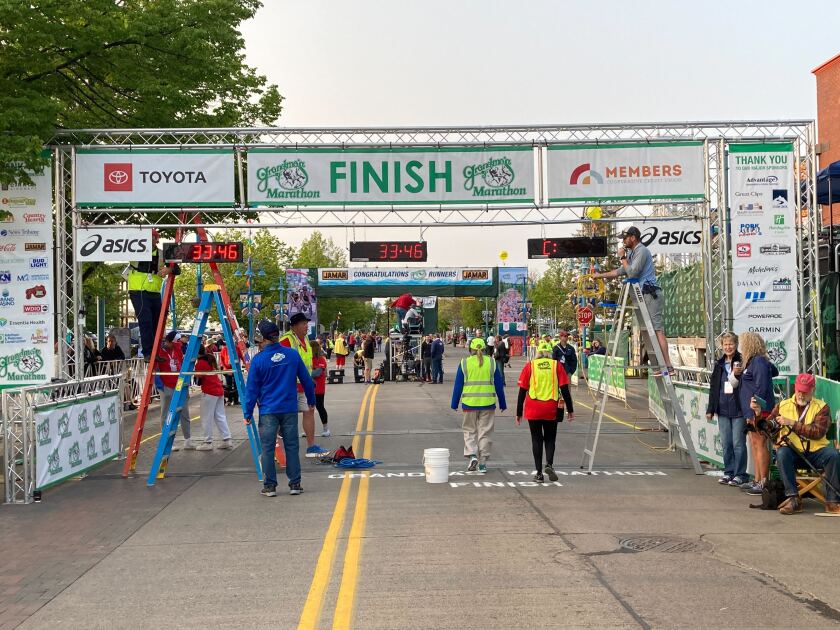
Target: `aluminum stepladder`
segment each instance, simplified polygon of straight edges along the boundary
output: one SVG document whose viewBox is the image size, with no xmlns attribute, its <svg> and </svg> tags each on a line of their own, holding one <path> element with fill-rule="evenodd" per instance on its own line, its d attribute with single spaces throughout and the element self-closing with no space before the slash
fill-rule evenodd
<svg viewBox="0 0 840 630">
<path fill-rule="evenodd" d="M 598 407 L 597 423 L 590 422 L 580 467 L 584 469 L 588 457 L 587 473 L 592 472 L 608 396 L 606 383 L 610 381 L 607 374 L 613 371 L 619 341 L 625 320 L 628 298 L 632 295 L 635 306 L 641 315 L 646 346 L 653 349 L 660 371 L 667 365 L 664 357 L 645 302 L 640 284 L 637 279 L 629 279 L 624 282 L 621 294 L 620 309 L 616 311 L 612 324 L 610 349 L 605 359 L 596 392 L 601 396 Z M 666 373 L 653 376 L 662 402 L 672 438 L 672 442 L 676 442 L 674 432 L 675 428 L 681 436 L 696 474 L 703 474 L 683 411 L 677 400 L 671 374 Z M 591 449 L 589 445 L 593 430 L 593 424 L 596 424 Z M 593 421 L 595 418 L 595 409 L 593 409 Z M 656 369 L 656 365 L 649 368 Z"/>
<path fill-rule="evenodd" d="M 241 366 L 227 313 L 222 298 L 219 284 L 208 284 L 204 287 L 195 321 L 184 357 L 175 389 L 166 417 L 147 481 L 147 486 L 153 486 L 157 480 L 164 477 L 180 420 L 181 409 L 185 403 L 191 380 L 195 373 L 194 368 L 202 335 L 205 330 L 211 307 L 215 306 L 223 332 L 227 347 L 234 350 L 229 353 L 235 384 L 239 393 L 240 405 L 244 405 L 245 384 Z M 246 425 L 254 464 L 259 481 L 263 479 L 260 461 L 261 445 L 254 421 Z"/>
</svg>

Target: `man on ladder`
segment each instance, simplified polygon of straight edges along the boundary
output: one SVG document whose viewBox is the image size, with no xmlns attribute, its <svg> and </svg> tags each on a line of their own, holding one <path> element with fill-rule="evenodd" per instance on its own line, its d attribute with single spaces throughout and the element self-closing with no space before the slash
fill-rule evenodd
<svg viewBox="0 0 840 630">
<path fill-rule="evenodd" d="M 623 241 L 623 248 L 618 249 L 617 254 L 622 266 L 608 272 L 591 274 L 593 278 L 613 279 L 624 276 L 639 283 L 649 313 L 656 339 L 652 339 L 650 335 L 644 335 L 645 327 L 639 317 L 639 321 L 651 366 L 657 357 L 651 344 L 658 343 L 665 361 L 664 369 L 668 372 L 672 371 L 663 321 L 664 301 L 663 291 L 658 285 L 652 256 L 645 245 L 641 243 L 641 233 L 637 227 L 632 226 L 620 234 Z"/>
</svg>

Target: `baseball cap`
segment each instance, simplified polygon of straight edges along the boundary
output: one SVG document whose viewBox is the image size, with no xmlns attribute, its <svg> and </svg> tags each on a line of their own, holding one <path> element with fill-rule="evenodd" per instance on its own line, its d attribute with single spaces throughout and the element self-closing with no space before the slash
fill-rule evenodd
<svg viewBox="0 0 840 630">
<path fill-rule="evenodd" d="M 181 335 L 178 331 L 173 330 L 168 333 L 167 334 L 165 338 L 167 342 L 173 342 L 181 339 Z"/>
<path fill-rule="evenodd" d="M 279 336 L 279 329 L 275 323 L 268 320 L 261 320 L 258 324 L 258 329 L 262 337 L 267 340 L 275 337 Z"/>
<path fill-rule="evenodd" d="M 538 344 L 537 349 L 538 352 L 552 352 L 553 350 L 552 344 L 548 342 L 543 341 Z"/>
<path fill-rule="evenodd" d="M 307 316 L 300 312 L 293 315 L 290 319 L 290 325 L 294 325 L 302 321 L 311 321 Z"/>
<path fill-rule="evenodd" d="M 619 235 L 622 239 L 628 236 L 633 236 L 641 240 L 641 233 L 639 229 L 635 226 L 631 226 L 625 230 Z"/>
<path fill-rule="evenodd" d="M 560 330 L 558 333 L 558 337 L 567 336 L 569 336 L 569 332 L 565 330 Z"/>
<path fill-rule="evenodd" d="M 816 383 L 815 378 L 812 374 L 802 373 L 795 378 L 795 386 L 794 388 L 796 392 L 804 393 L 808 393 L 814 390 Z"/>
<path fill-rule="evenodd" d="M 486 346 L 485 342 L 480 338 L 475 338 L 471 340 L 469 348 L 472 350 L 484 349 Z"/>
</svg>

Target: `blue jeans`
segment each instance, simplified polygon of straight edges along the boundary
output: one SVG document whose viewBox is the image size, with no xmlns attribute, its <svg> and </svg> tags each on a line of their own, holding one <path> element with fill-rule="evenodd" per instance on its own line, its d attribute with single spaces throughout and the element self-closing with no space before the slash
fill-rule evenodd
<svg viewBox="0 0 840 630">
<path fill-rule="evenodd" d="M 145 358 L 150 358 L 162 306 L 161 297 L 159 293 L 146 291 L 129 291 L 129 296 L 133 306 L 138 324 L 140 336 L 140 347 Z"/>
<path fill-rule="evenodd" d="M 298 425 L 298 413 L 270 414 L 259 414 L 259 432 L 262 450 L 261 457 L 261 462 L 264 478 L 264 486 L 277 488 L 277 477 L 274 452 L 276 439 L 279 430 L 283 443 L 286 459 L 286 474 L 290 484 L 299 484 L 301 480 L 301 468 L 299 456 Z"/>
<path fill-rule="evenodd" d="M 718 424 L 723 450 L 724 472 L 727 476 L 740 478 L 746 481 L 747 454 L 745 429 L 746 423 L 744 417 L 730 417 L 718 415 Z"/>
<path fill-rule="evenodd" d="M 807 465 L 800 455 L 793 448 L 786 446 L 777 448 L 776 455 L 777 463 L 785 488 L 786 496 L 797 496 L 798 492 L 796 484 L 796 468 L 808 469 Z M 818 450 L 805 455 L 810 463 L 816 468 L 823 471 L 824 477 L 835 488 L 840 489 L 840 452 L 830 444 Z M 840 495 L 827 484 L 823 483 L 826 501 L 830 503 L 840 502 Z"/>
<path fill-rule="evenodd" d="M 431 374 L 432 382 L 438 382 L 442 383 L 443 379 L 442 358 L 431 358 Z"/>
<path fill-rule="evenodd" d="M 400 308 L 395 306 L 394 310 L 396 315 L 396 328 L 400 329 L 402 325 L 403 320 L 407 313 L 407 309 Z"/>
</svg>

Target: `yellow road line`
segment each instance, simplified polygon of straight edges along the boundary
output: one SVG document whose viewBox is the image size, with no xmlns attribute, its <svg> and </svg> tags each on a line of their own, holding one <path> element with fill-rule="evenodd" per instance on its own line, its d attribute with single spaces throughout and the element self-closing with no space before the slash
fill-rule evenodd
<svg viewBox="0 0 840 630">
<path fill-rule="evenodd" d="M 354 603 L 359 571 L 359 562 L 363 538 L 365 533 L 369 488 L 369 476 L 361 477 L 356 503 L 355 510 L 346 548 L 341 581 L 332 626 L 334 630 L 347 630 L 351 627 Z M 363 457 L 369 459 L 372 453 L 372 447 L 373 437 L 371 433 L 374 423 L 375 399 L 380 385 L 376 385 L 369 404 L 367 430 Z"/>
<path fill-rule="evenodd" d="M 343 480 L 330 523 L 327 530 L 307 597 L 298 625 L 298 630 L 311 630 L 317 628 L 322 610 L 324 597 L 329 581 L 338 541 L 343 524 L 352 482 L 350 477 L 346 476 Z M 368 388 L 363 396 L 357 422 L 357 433 L 361 429 L 367 404 L 373 388 Z"/>
<path fill-rule="evenodd" d="M 159 432 L 147 437 L 140 441 L 140 445 L 146 442 L 156 438 L 162 434 Z M 199 415 L 195 417 L 191 418 L 191 423 L 201 419 Z M 131 447 L 125 448 L 125 453 L 129 451 Z"/>
<path fill-rule="evenodd" d="M 637 425 L 629 423 L 625 421 L 620 420 L 609 414 L 605 412 L 604 416 L 612 421 L 617 423 L 634 429 L 638 431 L 644 431 L 640 428 Z M 586 408 L 594 411 L 594 408 L 576 400 L 575 404 Z"/>
</svg>

